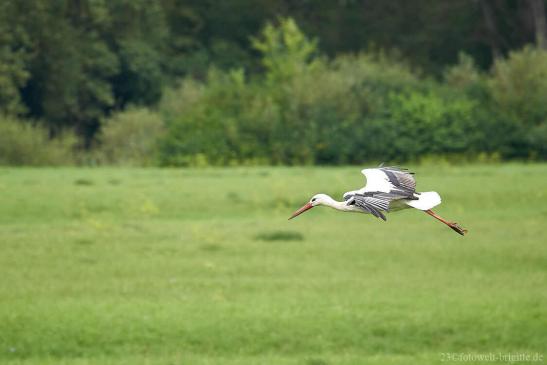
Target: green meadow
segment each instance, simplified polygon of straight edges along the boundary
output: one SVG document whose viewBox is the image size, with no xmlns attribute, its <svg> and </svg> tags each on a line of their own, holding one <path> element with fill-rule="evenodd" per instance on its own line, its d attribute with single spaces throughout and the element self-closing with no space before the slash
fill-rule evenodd
<svg viewBox="0 0 547 365">
<path fill-rule="evenodd" d="M 342 193 L 365 184 L 358 168 L 278 167 L 177 169 L 73 168 L 0 168 L 0 363 L 10 365 L 77 364 L 197 364 L 293 364 L 316 365 L 351 364 L 430 364 L 463 362 L 452 356 L 499 354 L 541 355 L 547 361 L 547 164 L 512 164 L 459 166 L 437 165 L 410 166 L 417 173 L 418 191 L 439 191 L 444 203 L 435 211 L 470 230 L 464 238 L 420 211 L 407 210 L 389 215 L 386 223 L 368 215 L 341 213 L 320 206 L 291 221 L 286 219 L 315 193 L 325 192 L 340 200 Z M 472 358 L 465 364 L 486 363 Z M 502 359 L 487 363 L 508 363 Z"/>
</svg>

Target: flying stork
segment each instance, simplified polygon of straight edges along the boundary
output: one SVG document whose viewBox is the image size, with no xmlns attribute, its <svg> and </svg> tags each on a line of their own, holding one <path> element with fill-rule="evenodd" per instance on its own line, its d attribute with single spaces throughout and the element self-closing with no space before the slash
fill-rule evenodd
<svg viewBox="0 0 547 365">
<path fill-rule="evenodd" d="M 346 192 L 343 196 L 344 201 L 336 201 L 327 194 L 315 194 L 310 201 L 292 214 L 291 219 L 316 206 L 322 205 L 330 207 L 340 211 L 351 212 L 367 213 L 385 221 L 387 220 L 384 213 L 410 208 L 414 208 L 423 211 L 446 225 L 461 235 L 467 234 L 467 230 L 460 227 L 457 223 L 448 221 L 430 210 L 441 203 L 441 198 L 437 192 L 415 192 L 416 184 L 413 173 L 403 168 L 381 166 L 377 168 L 368 168 L 361 171 L 366 178 L 366 186 L 362 189 Z"/>
</svg>

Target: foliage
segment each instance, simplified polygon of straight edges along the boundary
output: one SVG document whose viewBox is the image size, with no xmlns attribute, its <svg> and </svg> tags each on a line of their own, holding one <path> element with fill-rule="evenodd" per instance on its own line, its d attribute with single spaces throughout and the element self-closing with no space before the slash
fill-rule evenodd
<svg viewBox="0 0 547 365">
<path fill-rule="evenodd" d="M 301 164 L 339 164 L 378 160 L 417 160 L 430 155 L 475 156 L 482 154 L 504 158 L 546 159 L 547 82 L 546 51 L 529 46 L 510 53 L 506 59 L 501 56 L 520 42 L 499 44 L 491 38 L 491 53 L 498 56 L 490 72 L 484 72 L 488 57 L 457 37 L 434 46 L 443 50 L 438 62 L 428 59 L 429 48 L 415 49 L 423 40 L 382 38 L 368 22 L 365 27 L 379 43 L 354 43 L 366 35 L 348 36 L 347 23 L 384 16 L 391 11 L 382 4 L 366 4 L 367 12 L 357 12 L 359 4 L 352 2 L 316 5 L 321 14 L 338 13 L 348 22 L 331 31 L 341 37 L 336 48 L 334 36 L 314 27 L 314 21 L 303 19 L 305 6 L 291 6 L 294 17 L 272 17 L 279 13 L 269 0 L 259 0 L 259 9 L 251 11 L 246 0 L 233 0 L 229 5 L 241 11 L 232 19 L 225 3 L 212 9 L 204 3 L 167 0 L 151 4 L 143 0 L 88 1 L 40 0 L 33 2 L 2 2 L 0 8 L 0 112 L 20 118 L 39 119 L 51 136 L 76 131 L 86 152 L 103 140 L 103 147 L 81 160 L 108 163 L 150 164 L 157 160 L 144 151 L 159 149 L 159 163 L 166 165 Z M 380 28 L 404 30 L 401 13 L 435 19 L 426 30 L 408 29 L 419 38 L 434 30 L 442 32 L 454 25 L 469 33 L 473 27 L 464 19 L 477 17 L 478 5 L 441 3 L 433 5 L 421 0 L 409 7 L 397 0 L 393 3 L 400 11 Z M 139 141 L 150 120 L 158 126 L 161 117 L 167 133 L 152 133 L 139 152 L 123 142 L 124 129 Z M 110 115 L 120 116 L 131 106 L 152 108 L 151 117 L 128 110 L 137 119 L 106 125 Z M 434 16 L 448 11 L 456 17 L 442 24 Z M 255 15 L 259 18 L 236 31 L 234 25 Z M 458 56 L 459 62 L 441 72 L 441 66 Z M 306 35 L 302 28 L 321 35 L 321 40 Z M 482 12 L 488 12 L 489 4 L 482 2 Z M 248 37 L 264 24 L 260 34 Z M 146 121 L 142 127 L 136 124 L 141 117 Z M 503 14 L 507 5 L 496 5 Z M 326 19 L 326 23 L 339 24 L 338 20 Z M 108 138 L 121 142 L 112 145 Z"/>
<path fill-rule="evenodd" d="M 10 11 L 10 4 L 7 2 L 0 2 L 0 102 L 0 113 L 5 114 L 21 114 L 26 110 L 21 97 L 20 91 L 30 77 L 28 70 L 24 67 L 29 58 L 28 45 L 30 42 L 27 35 L 21 27 L 10 27 L 8 20 L 13 15 Z"/>
<path fill-rule="evenodd" d="M 443 1 L 416 0 L 410 5 L 405 0 L 394 0 L 389 2 L 329 1 L 296 4 L 288 0 L 232 0 L 212 5 L 205 1 L 164 0 L 153 2 L 142 0 L 37 0 L 33 1 L 0 1 L 0 112 L 42 120 L 54 134 L 66 129 L 76 130 L 88 149 L 93 143 L 106 115 L 130 105 L 151 106 L 159 101 L 166 87 L 172 87 L 180 77 L 192 76 L 204 81 L 211 66 L 224 70 L 245 68 L 247 75 L 266 75 L 276 83 L 307 71 L 315 57 L 326 54 L 333 58 L 346 53 L 357 53 L 373 49 L 397 50 L 412 65 L 420 67 L 430 75 L 440 75 L 444 66 L 454 63 L 461 52 L 471 55 L 482 69 L 489 67 L 495 54 L 501 56 L 534 40 L 535 35 L 542 34 L 541 21 L 529 23 L 541 13 L 526 2 L 498 2 L 494 6 L 485 1 Z M 307 38 L 298 28 L 297 23 L 309 34 L 317 35 L 321 42 Z M 264 25 L 268 23 L 259 37 L 253 37 Z"/>
<path fill-rule="evenodd" d="M 368 155 L 397 160 L 414 160 L 421 156 L 433 154 L 448 154 L 469 152 L 473 142 L 472 136 L 474 127 L 473 112 L 475 104 L 466 98 L 453 99 L 443 98 L 433 93 L 426 93 L 412 92 L 408 94 L 392 94 L 388 100 L 388 115 L 382 120 L 382 125 L 370 131 L 374 141 Z"/>
<path fill-rule="evenodd" d="M 547 92 L 547 51 L 530 47 L 527 47 L 522 50 L 517 52 L 512 52 L 507 59 L 498 60 L 494 65 L 493 70 L 493 76 L 489 84 L 493 100 L 499 107 L 503 108 L 503 113 L 509 113 L 520 116 L 523 123 L 528 126 L 532 126 L 542 122 L 547 114 L 547 103 L 545 103 Z"/>
<path fill-rule="evenodd" d="M 473 59 L 468 55 L 460 52 L 457 64 L 448 68 L 444 73 L 444 80 L 447 85 L 457 90 L 467 90 L 481 82 L 481 75 Z"/>
<path fill-rule="evenodd" d="M 512 129 L 511 138 L 508 143 L 512 148 L 510 153 L 527 157 L 539 155 L 543 158 L 547 158 L 547 150 L 545 142 L 547 138 L 547 80 L 547 51 L 531 47 L 527 47 L 517 52 L 511 52 L 507 59 L 499 60 L 494 64 L 491 78 L 488 83 L 492 102 L 498 112 L 497 116 L 504 124 L 508 124 Z"/>
<path fill-rule="evenodd" d="M 38 0 L 33 2 L 1 2 L 0 11 L 0 110 L 13 114 L 27 111 L 29 116 L 43 120 L 54 134 L 64 129 L 74 129 L 82 138 L 86 147 L 90 146 L 100 127 L 100 120 L 112 111 L 130 104 L 151 105 L 159 100 L 167 78 L 167 70 L 175 70 L 168 55 L 172 53 L 168 39 L 169 25 L 164 13 L 169 7 L 141 0 L 93 1 Z"/>
<path fill-rule="evenodd" d="M 547 70 L 546 52 L 531 48 L 512 53 L 508 59 L 497 61 L 491 74 L 481 72 L 470 57 L 461 53 L 459 63 L 445 71 L 443 80 L 439 81 L 422 76 L 410 67 L 395 54 L 383 52 L 341 56 L 328 60 L 316 53 L 316 42 L 306 37 L 293 21 L 280 18 L 278 27 L 268 24 L 253 42 L 262 55 L 265 74 L 261 77 L 249 77 L 241 70 L 224 71 L 212 70 L 204 83 L 186 80 L 177 89 L 170 91 L 160 108 L 168 126 L 167 137 L 161 141 L 161 163 L 165 165 L 185 165 L 259 163 L 282 164 L 337 164 L 384 160 L 404 161 L 421 159 L 425 156 L 451 155 L 468 160 L 480 156 L 500 156 L 504 158 L 545 158 L 545 110 Z"/>
<path fill-rule="evenodd" d="M 163 121 L 158 114 L 144 108 L 130 108 L 124 111 L 114 114 L 104 122 L 100 137 L 100 145 L 97 149 L 96 153 L 100 162 L 108 164 L 133 165 L 146 165 L 153 164 L 157 157 L 157 142 L 164 132 L 164 128 Z"/>
<path fill-rule="evenodd" d="M 435 92 L 447 94 L 434 81 L 421 79 L 407 66 L 391 55 L 380 53 L 376 55 L 364 54 L 340 57 L 330 61 L 312 56 L 315 49 L 315 41 L 308 39 L 292 21 L 281 19 L 278 27 L 267 25 L 260 36 L 253 41 L 261 53 L 266 71 L 264 78 L 246 78 L 242 70 L 228 72 L 212 71 L 205 84 L 198 86 L 193 82 L 185 81 L 176 93 L 181 105 L 174 113 L 172 108 L 166 107 L 164 113 L 168 121 L 168 135 L 161 143 L 162 164 L 182 165 L 248 163 L 299 164 L 313 163 L 326 164 L 353 163 L 376 159 L 408 160 L 430 153 L 467 153 L 474 143 L 473 118 L 475 104 L 462 95 L 439 96 Z"/>
<path fill-rule="evenodd" d="M 268 23 L 262 31 L 260 37 L 252 38 L 252 46 L 262 54 L 262 63 L 266 70 L 266 75 L 272 83 L 288 81 L 300 74 L 304 73 L 310 69 L 313 65 L 311 63 L 312 57 L 317 51 L 317 41 L 308 39 L 305 34 L 301 31 L 293 19 L 288 18 L 284 19 L 280 19 L 278 27 Z"/>
<path fill-rule="evenodd" d="M 34 166 L 43 165 L 71 165 L 74 161 L 74 150 L 75 140 L 71 136 L 65 135 L 59 135 L 54 139 L 50 139 L 47 129 L 37 124 L 33 125 L 28 121 L 23 121 L 10 117 L 0 115 L 0 165 L 30 165 Z"/>
</svg>

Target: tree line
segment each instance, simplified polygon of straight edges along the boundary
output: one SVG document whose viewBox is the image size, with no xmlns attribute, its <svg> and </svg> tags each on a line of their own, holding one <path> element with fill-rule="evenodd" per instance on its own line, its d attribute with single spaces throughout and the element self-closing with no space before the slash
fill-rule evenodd
<svg viewBox="0 0 547 365">
<path fill-rule="evenodd" d="M 546 33 L 544 0 L 486 1 L 341 1 L 235 0 L 224 2 L 164 0 L 149 2 L 142 0 L 91 1 L 87 0 L 37 0 L 0 3 L 0 135 L 0 163 L 10 163 L 10 156 L 36 155 L 34 148 L 52 145 L 52 152 L 31 161 L 58 161 L 66 148 L 77 162 L 93 162 L 178 165 L 249 163 L 352 163 L 374 158 L 414 159 L 431 154 L 489 156 L 493 158 L 545 158 L 545 60 Z M 13 152 L 30 147 L 29 153 Z"/>
</svg>

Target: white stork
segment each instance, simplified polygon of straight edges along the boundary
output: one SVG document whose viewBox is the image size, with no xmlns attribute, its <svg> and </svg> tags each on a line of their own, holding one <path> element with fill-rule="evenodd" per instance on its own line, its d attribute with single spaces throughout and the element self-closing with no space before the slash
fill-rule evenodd
<svg viewBox="0 0 547 365">
<path fill-rule="evenodd" d="M 365 213 L 371 214 L 386 221 L 385 213 L 410 208 L 421 210 L 445 224 L 460 235 L 464 235 L 467 231 L 454 222 L 447 221 L 430 210 L 441 203 L 441 198 L 437 192 L 415 192 L 416 183 L 412 173 L 406 169 L 394 167 L 377 167 L 379 168 L 362 169 L 362 173 L 366 178 L 366 186 L 359 190 L 347 192 L 343 195 L 344 201 L 340 202 L 325 194 L 314 195 L 309 202 L 292 214 L 291 219 L 318 205 L 324 205 L 341 211 Z"/>
</svg>

